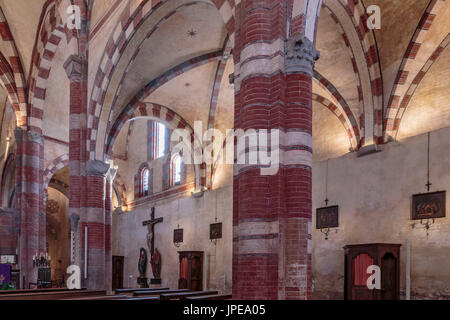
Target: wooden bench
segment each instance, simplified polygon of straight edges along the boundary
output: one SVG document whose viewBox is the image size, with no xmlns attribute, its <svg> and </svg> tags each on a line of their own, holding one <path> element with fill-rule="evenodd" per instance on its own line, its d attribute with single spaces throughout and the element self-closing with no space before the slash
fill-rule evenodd
<svg viewBox="0 0 450 320">
<path fill-rule="evenodd" d="M 163 294 L 170 294 L 181 293 L 185 293 L 192 292 L 188 289 L 179 289 L 175 290 L 170 290 L 150 291 L 139 291 L 133 292 L 133 297 L 153 296 L 159 296 Z"/>
<path fill-rule="evenodd" d="M 160 297 L 158 296 L 150 296 L 146 297 L 128 297 L 125 299 L 121 299 L 119 300 L 134 301 L 153 301 L 160 300 Z"/>
<path fill-rule="evenodd" d="M 160 297 L 161 300 L 172 300 L 179 299 L 177 300 L 188 298 L 186 297 L 202 296 L 217 295 L 219 291 L 199 291 L 197 292 L 190 292 L 178 293 L 174 293 L 162 294 Z"/>
<path fill-rule="evenodd" d="M 21 293 L 5 295 L 0 296 L 0 300 L 53 300 L 72 299 L 82 297 L 93 297 L 106 296 L 106 290 L 67 290 L 69 291 L 57 292 L 41 292 L 25 293 Z"/>
<path fill-rule="evenodd" d="M 148 291 L 157 291 L 170 290 L 170 288 L 136 288 L 134 289 L 117 289 L 114 291 L 116 295 L 117 294 L 133 294 L 133 292 Z"/>
<path fill-rule="evenodd" d="M 106 300 L 124 300 L 130 297 L 126 295 L 111 295 L 109 296 L 103 296 L 85 297 L 80 297 L 65 299 L 61 299 L 64 300 L 93 300 L 97 301 Z"/>
<path fill-rule="evenodd" d="M 232 295 L 207 295 L 203 296 L 193 296 L 184 298 L 184 299 L 189 300 L 230 300 L 232 299 Z"/>
</svg>

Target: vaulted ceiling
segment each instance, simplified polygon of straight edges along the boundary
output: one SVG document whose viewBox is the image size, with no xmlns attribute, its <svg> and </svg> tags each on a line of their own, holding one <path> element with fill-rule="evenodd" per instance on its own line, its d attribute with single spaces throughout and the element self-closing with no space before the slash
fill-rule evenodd
<svg viewBox="0 0 450 320">
<path fill-rule="evenodd" d="M 314 161 L 340 156 L 381 135 L 376 122 L 387 129 L 384 140 L 395 139 L 400 140 L 450 125 L 449 89 L 450 53 L 448 48 L 450 25 L 450 2 L 441 0 L 371 0 L 353 1 L 355 8 L 348 6 L 349 0 L 324 0 L 318 24 L 316 45 L 322 55 L 316 66 L 316 74 L 313 87 L 314 97 Z M 200 63 L 194 58 L 226 48 L 227 31 L 220 14 L 211 1 L 170 0 L 156 10 L 140 26 L 124 51 L 108 86 L 101 118 L 103 133 L 133 98 L 151 83 L 155 88 L 145 91 L 144 101 L 157 103 L 172 109 L 192 125 L 198 119 L 207 127 L 213 117 L 214 126 L 223 130 L 233 126 L 234 90 L 228 79 L 233 70 L 233 61 L 210 58 Z M 10 28 L 27 78 L 29 72 L 38 25 L 45 0 L 0 0 L 0 5 Z M 44 117 L 45 133 L 62 140 L 68 140 L 68 132 L 61 123 L 68 122 L 67 89 L 59 90 L 58 85 L 67 87 L 61 63 L 65 60 L 65 44 L 61 44 L 53 62 L 54 66 L 48 82 L 46 102 L 49 108 Z M 109 36 L 114 32 L 123 10 L 130 10 L 122 0 L 94 0 L 91 14 L 91 29 L 97 29 L 89 51 L 93 61 L 89 68 L 90 93 Z M 359 16 L 369 5 L 378 5 L 381 10 L 381 30 L 362 32 L 364 23 Z M 383 89 L 379 98 L 373 98 L 379 80 Z M 99 134 L 98 141 L 104 141 L 105 135 Z"/>
</svg>

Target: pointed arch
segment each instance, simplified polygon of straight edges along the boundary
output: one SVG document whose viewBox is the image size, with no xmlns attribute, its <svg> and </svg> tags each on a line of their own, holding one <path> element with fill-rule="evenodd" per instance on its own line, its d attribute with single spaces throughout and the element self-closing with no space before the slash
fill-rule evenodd
<svg viewBox="0 0 450 320">
<path fill-rule="evenodd" d="M 392 130 L 392 137 L 396 140 L 402 120 L 408 106 L 421 82 L 433 65 L 444 51 L 448 47 L 450 43 L 450 32 L 447 36 L 435 50 L 423 66 L 420 71 L 412 81 L 401 102 L 398 111 Z"/>
<path fill-rule="evenodd" d="M 8 95 L 8 98 L 16 115 L 17 127 L 26 128 L 27 124 L 27 100 L 26 83 L 21 60 L 13 37 L 2 9 L 0 7 L 0 50 L 1 54 L 0 61 L 0 80 Z"/>
<path fill-rule="evenodd" d="M 69 156 L 68 154 L 64 154 L 53 160 L 47 167 L 44 171 L 43 176 L 43 183 L 44 193 L 47 193 L 48 186 L 53 175 L 60 170 L 68 166 L 69 166 Z"/>
<path fill-rule="evenodd" d="M 159 9 L 169 6 L 173 10 L 165 15 L 161 20 L 157 21 L 153 28 L 148 32 L 147 36 L 150 36 L 158 27 L 163 22 L 169 17 L 184 7 L 198 3 L 209 3 L 217 8 L 225 23 L 232 45 L 234 42 L 234 1 L 225 0 L 209 1 L 183 1 L 179 0 L 169 1 L 165 0 L 157 1 L 144 0 L 138 3 L 128 3 L 122 14 L 109 39 L 99 64 L 88 105 L 89 139 L 88 146 L 89 158 L 95 159 L 95 142 L 97 139 L 97 135 L 99 119 L 110 83 L 123 54 L 131 40 L 139 29 L 148 18 Z M 138 52 L 134 52 L 133 59 Z"/>
<path fill-rule="evenodd" d="M 47 81 L 50 75 L 53 59 L 60 43 L 65 34 L 62 20 L 57 9 L 57 4 L 55 0 L 51 0 L 46 2 L 41 14 L 41 18 L 37 32 L 32 57 L 32 59 L 28 81 L 30 85 L 28 94 L 30 114 L 29 115 L 29 125 L 30 129 L 38 133 L 42 133 L 42 126 L 47 86 Z"/>
<path fill-rule="evenodd" d="M 129 121 L 138 118 L 149 118 L 165 123 L 170 130 L 181 129 L 187 129 L 189 133 L 191 140 L 190 142 L 194 144 L 194 148 L 192 156 L 193 158 L 202 154 L 202 147 L 201 138 L 195 136 L 194 131 L 190 124 L 185 121 L 182 117 L 167 107 L 153 103 L 143 103 L 135 99 L 133 103 L 128 105 L 120 114 L 108 131 L 104 148 L 105 152 L 105 158 L 108 159 L 111 157 L 114 144 L 118 134 L 125 124 Z M 206 183 L 206 166 L 203 164 L 198 164 L 194 163 L 195 173 L 196 188 L 201 189 L 205 187 Z"/>
<path fill-rule="evenodd" d="M 350 115 L 339 105 L 337 105 L 320 95 L 312 93 L 312 100 L 317 102 L 321 104 L 331 111 L 339 120 L 343 126 L 349 138 L 349 142 L 352 150 L 357 151 L 359 147 L 359 131 L 355 120 L 352 113 Z"/>
<path fill-rule="evenodd" d="M 415 79 L 416 74 L 410 74 L 415 71 L 416 58 L 420 53 L 423 41 L 431 28 L 438 12 L 445 3 L 445 0 L 431 0 L 417 27 L 407 48 L 401 63 L 389 98 L 387 107 L 384 116 L 384 141 L 388 142 L 396 136 L 399 124 L 399 122 L 404 114 L 405 106 L 404 104 L 409 102 L 407 89 L 409 88 Z"/>
</svg>

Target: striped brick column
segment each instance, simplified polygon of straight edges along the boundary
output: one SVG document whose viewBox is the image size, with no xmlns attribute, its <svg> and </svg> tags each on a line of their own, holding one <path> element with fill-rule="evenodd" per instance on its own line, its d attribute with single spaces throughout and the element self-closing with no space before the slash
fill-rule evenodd
<svg viewBox="0 0 450 320">
<path fill-rule="evenodd" d="M 42 135 L 38 133 L 17 128 L 14 132 L 17 145 L 16 168 L 16 210 L 20 212 L 20 261 L 21 279 L 26 279 L 22 286 L 28 286 L 28 282 L 36 282 L 37 278 L 37 271 L 33 268 L 32 261 L 33 255 L 46 252 L 46 231 L 43 189 L 43 144 Z"/>
<path fill-rule="evenodd" d="M 285 214 L 280 221 L 280 236 L 284 254 L 283 261 L 280 265 L 284 266 L 284 278 L 279 278 L 279 296 L 288 299 L 307 299 L 311 298 L 312 272 L 311 267 L 312 239 L 312 90 L 313 69 L 315 62 L 319 57 L 319 53 L 309 39 L 301 34 L 298 34 L 289 38 L 286 44 L 285 59 L 286 85 L 286 107 L 285 111 L 286 117 L 284 129 L 284 137 L 281 141 L 282 149 L 281 165 L 285 178 L 284 182 L 286 210 Z"/>
<path fill-rule="evenodd" d="M 110 238 L 110 230 L 108 236 L 106 223 L 110 224 L 112 222 L 107 217 L 105 210 L 107 187 L 106 178 L 110 168 L 109 164 L 95 160 L 91 160 L 86 163 L 86 185 L 87 197 L 85 205 L 85 219 L 82 219 L 83 240 L 82 243 L 85 243 L 84 239 L 87 235 L 87 272 L 86 286 L 90 289 L 106 289 L 106 275 L 108 274 L 106 264 L 107 236 L 109 243 L 109 252 L 111 247 Z M 87 234 L 85 232 L 87 226 Z"/>
<path fill-rule="evenodd" d="M 283 1 L 261 1 L 241 1 L 236 8 L 236 43 L 234 52 L 235 66 L 235 129 L 251 130 L 278 129 L 280 133 L 280 168 L 274 175 L 262 175 L 262 165 L 235 165 L 234 176 L 233 233 L 233 299 L 306 299 L 310 297 L 311 279 L 311 182 L 312 148 L 311 128 L 312 116 L 312 69 L 318 53 L 306 37 L 294 37 L 286 42 L 288 8 Z"/>
<path fill-rule="evenodd" d="M 87 102 L 87 61 L 81 56 L 71 55 L 64 64 L 65 69 L 70 82 L 70 90 L 69 143 L 69 192 L 70 196 L 69 201 L 69 209 L 68 213 L 72 222 L 71 227 L 71 231 L 75 233 L 72 254 L 72 263 L 80 267 L 83 273 L 84 259 L 82 247 L 84 245 L 82 241 L 83 239 L 84 228 L 82 228 L 82 223 L 87 220 L 84 211 L 86 200 L 86 177 L 85 169 L 87 157 L 86 154 L 86 139 L 87 133 L 86 128 L 87 110 L 86 106 Z"/>
</svg>

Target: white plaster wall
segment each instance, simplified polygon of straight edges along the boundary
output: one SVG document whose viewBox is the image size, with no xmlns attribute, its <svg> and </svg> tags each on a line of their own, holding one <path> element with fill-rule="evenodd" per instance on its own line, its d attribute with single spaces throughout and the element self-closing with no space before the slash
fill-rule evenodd
<svg viewBox="0 0 450 320">
<path fill-rule="evenodd" d="M 412 229 L 411 212 L 411 195 L 426 192 L 427 135 L 421 135 L 396 143 L 385 145 L 383 152 L 359 158 L 353 153 L 329 161 L 328 196 L 331 205 L 340 205 L 340 226 L 337 233 L 332 232 L 328 241 L 324 240 L 324 236 L 319 230 L 313 229 L 313 258 L 314 298 L 322 298 L 343 299 L 344 279 L 344 246 L 352 244 L 379 243 L 394 243 L 401 244 L 401 291 L 405 290 L 405 255 L 406 240 L 410 238 L 411 244 L 412 295 L 414 299 L 429 298 L 450 298 L 450 274 L 447 269 L 450 263 L 450 217 L 440 219 L 431 227 L 428 240 L 425 230 L 418 226 Z M 432 191 L 450 190 L 450 172 L 449 168 L 450 152 L 450 128 L 445 128 L 431 133 L 431 173 Z M 320 162 L 313 165 L 313 210 L 324 206 L 326 173 L 326 162 Z M 450 206 L 447 199 L 447 213 Z"/>
<path fill-rule="evenodd" d="M 223 293 L 231 293 L 232 265 L 232 186 L 208 192 L 201 198 L 188 197 L 179 199 L 160 202 L 155 205 L 155 216 L 164 218 L 163 223 L 157 224 L 155 228 L 155 246 L 162 253 L 162 287 L 178 288 L 179 270 L 179 264 L 178 251 L 204 251 L 204 274 L 203 281 L 204 289 L 215 289 Z M 137 208 L 133 211 L 120 215 L 113 215 L 113 255 L 125 256 L 124 277 L 124 287 L 137 287 L 136 279 L 139 275 L 137 264 L 139 257 L 139 251 L 142 246 L 149 252 L 146 242 L 147 228 L 142 226 L 142 222 L 150 219 L 151 204 Z M 217 214 L 217 222 L 223 222 L 223 239 L 219 240 L 216 245 L 209 240 L 209 225 L 214 222 Z M 173 230 L 179 227 L 184 229 L 184 242 L 178 249 L 173 243 Z M 147 278 L 152 279 L 150 262 L 147 269 Z"/>
</svg>

